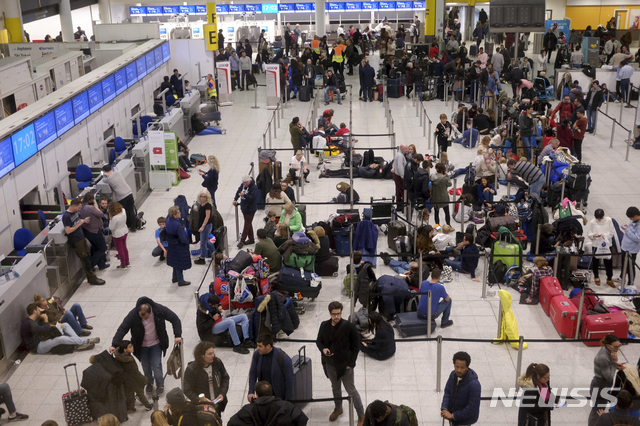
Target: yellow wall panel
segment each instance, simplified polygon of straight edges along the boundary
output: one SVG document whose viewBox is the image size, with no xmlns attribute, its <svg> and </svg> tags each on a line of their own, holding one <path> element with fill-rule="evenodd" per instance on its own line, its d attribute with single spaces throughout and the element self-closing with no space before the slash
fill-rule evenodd
<svg viewBox="0 0 640 426">
<path fill-rule="evenodd" d="M 605 26 L 608 20 L 614 16 L 614 10 L 624 8 L 624 6 L 566 6 L 566 17 L 571 19 L 571 28 L 583 30 L 590 25 L 594 31 L 599 24 Z"/>
</svg>

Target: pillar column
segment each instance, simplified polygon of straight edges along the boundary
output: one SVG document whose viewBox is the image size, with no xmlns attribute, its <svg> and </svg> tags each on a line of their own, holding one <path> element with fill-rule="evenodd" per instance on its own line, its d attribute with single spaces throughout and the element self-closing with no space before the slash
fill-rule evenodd
<svg viewBox="0 0 640 426">
<path fill-rule="evenodd" d="M 315 0 L 315 4 L 316 10 L 315 9 L 316 23 L 316 34 L 321 38 L 326 34 L 325 21 L 325 4 L 324 0 Z"/>
<path fill-rule="evenodd" d="M 103 24 L 107 23 L 111 23 L 110 5 L 110 1 L 108 0 L 99 0 L 98 3 L 100 19 L 100 22 Z"/>
<path fill-rule="evenodd" d="M 439 40 L 443 42 L 444 32 L 444 18 L 446 11 L 445 5 L 447 1 L 443 0 L 434 0 L 435 6 L 435 35 L 438 36 Z"/>
<path fill-rule="evenodd" d="M 20 43 L 25 42 L 23 32 L 22 16 L 20 4 L 20 0 L 3 0 L 4 4 L 3 8 L 5 16 L 5 27 L 9 34 L 9 43 Z"/>
<path fill-rule="evenodd" d="M 73 26 L 71 12 L 70 0 L 61 0 L 59 7 L 59 11 L 61 27 L 63 42 L 74 42 L 74 35 Z"/>
</svg>

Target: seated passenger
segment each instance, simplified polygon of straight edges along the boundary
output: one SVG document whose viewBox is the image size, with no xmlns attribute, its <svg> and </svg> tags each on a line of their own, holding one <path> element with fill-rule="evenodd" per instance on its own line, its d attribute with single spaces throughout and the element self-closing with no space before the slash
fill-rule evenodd
<svg viewBox="0 0 640 426">
<path fill-rule="evenodd" d="M 133 356 L 134 348 L 130 340 L 123 340 L 114 353 L 114 357 L 122 369 L 123 374 L 122 378 L 125 394 L 126 405 L 128 411 L 136 411 L 134 406 L 136 398 L 144 405 L 147 411 L 151 410 L 153 406 L 148 400 L 145 395 L 144 387 L 148 384 L 148 380 L 140 371 L 136 361 Z"/>
<path fill-rule="evenodd" d="M 350 204 L 351 200 L 351 192 L 353 192 L 353 202 L 355 203 L 359 202 L 359 194 L 355 190 L 351 191 L 349 184 L 345 182 L 341 182 L 336 185 L 336 189 L 340 192 L 336 198 L 335 196 L 332 200 L 333 203 L 346 204 Z"/>
<path fill-rule="evenodd" d="M 453 321 L 449 319 L 451 309 L 452 301 L 450 297 L 447 293 L 444 286 L 440 282 L 441 270 L 437 268 L 431 271 L 431 275 L 429 279 L 424 281 L 420 288 L 420 293 L 426 293 L 430 290 L 432 294 L 431 301 L 431 320 L 435 320 L 442 315 L 441 325 L 442 329 L 453 325 Z M 428 295 L 421 295 L 417 314 L 420 319 L 428 320 Z"/>
<path fill-rule="evenodd" d="M 40 312 L 39 306 L 32 302 L 26 307 L 28 317 L 23 320 L 21 327 L 21 335 L 23 343 L 31 352 L 41 354 L 47 353 L 52 349 L 58 346 L 63 345 L 74 346 L 74 349 L 80 351 L 92 349 L 101 339 L 95 338 L 88 339 L 78 336 L 73 329 L 68 323 L 58 323 L 54 326 L 49 325 L 49 320 L 46 314 Z"/>
<path fill-rule="evenodd" d="M 455 240 L 455 229 L 451 226 L 446 224 L 442 226 L 441 231 L 434 235 L 432 239 L 435 245 L 436 250 L 440 252 L 445 252 L 449 253 L 454 249 L 456 245 Z"/>
<path fill-rule="evenodd" d="M 290 203 L 285 204 L 284 208 L 281 214 L 279 223 L 283 223 L 287 225 L 289 229 L 291 234 L 302 231 L 303 230 L 302 223 L 302 218 L 298 210 L 291 201 Z"/>
<path fill-rule="evenodd" d="M 267 214 L 267 221 L 264 228 L 267 238 L 269 238 L 273 240 L 275 235 L 277 222 L 277 217 L 275 212 L 271 211 L 270 210 Z"/>
<path fill-rule="evenodd" d="M 255 343 L 248 338 L 249 334 L 249 322 L 246 314 L 241 314 L 229 317 L 223 319 L 220 298 L 214 294 L 206 293 L 199 297 L 196 324 L 199 336 L 203 340 L 212 340 L 212 334 L 221 334 L 228 330 L 234 345 L 233 351 L 242 354 L 249 354 L 248 348 L 255 348 Z M 241 343 L 236 328 L 237 323 L 241 323 L 244 341 Z"/>
<path fill-rule="evenodd" d="M 37 294 L 36 293 L 34 300 L 41 312 L 47 315 L 49 324 L 53 326 L 58 322 L 67 323 L 71 326 L 76 334 L 81 337 L 89 336 L 93 327 L 88 324 L 83 312 L 82 307 L 77 303 L 73 304 L 69 310 L 66 310 L 52 299 L 48 300 Z"/>
<path fill-rule="evenodd" d="M 208 122 L 203 121 L 202 115 L 199 113 L 195 113 L 191 118 L 191 124 L 194 134 L 199 135 L 205 135 L 226 134 L 226 129 L 218 129 L 212 126 L 210 126 Z"/>
<path fill-rule="evenodd" d="M 258 241 L 253 251 L 255 254 L 267 259 L 270 272 L 279 272 L 282 266 L 282 258 L 277 248 L 272 239 L 267 237 L 267 233 L 265 229 L 258 229 L 257 233 Z"/>
<path fill-rule="evenodd" d="M 316 254 L 315 259 L 316 264 L 322 263 L 328 260 L 333 257 L 331 252 L 329 238 L 326 234 L 325 229 L 320 226 L 316 226 L 313 230 L 318 238 L 320 246 L 319 250 Z"/>
<path fill-rule="evenodd" d="M 276 229 L 275 234 L 273 240 L 276 247 L 279 247 L 285 242 L 289 239 L 289 228 L 287 224 L 283 223 L 279 223 L 276 225 Z"/>
<path fill-rule="evenodd" d="M 481 281 L 475 276 L 475 271 L 477 267 L 478 263 L 479 252 L 476 244 L 474 244 L 474 237 L 470 234 L 464 234 L 464 240 L 456 247 L 460 251 L 461 255 L 475 255 L 473 256 L 457 256 L 455 260 L 445 259 L 445 263 L 453 268 L 453 270 L 459 272 L 471 274 L 472 281 L 477 282 Z"/>
<path fill-rule="evenodd" d="M 396 350 L 394 331 L 390 324 L 386 321 L 382 315 L 375 311 L 369 312 L 369 325 L 368 332 L 374 334 L 373 340 L 365 340 L 360 343 L 360 351 L 373 358 L 382 361 L 388 359 L 394 355 Z"/>
</svg>

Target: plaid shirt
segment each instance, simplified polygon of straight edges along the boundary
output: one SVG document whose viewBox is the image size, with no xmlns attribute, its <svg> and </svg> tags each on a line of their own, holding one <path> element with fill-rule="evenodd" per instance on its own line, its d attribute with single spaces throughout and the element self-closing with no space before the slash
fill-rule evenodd
<svg viewBox="0 0 640 426">
<path fill-rule="evenodd" d="M 532 283 L 530 295 L 531 298 L 538 296 L 539 293 L 540 281 L 542 277 L 553 276 L 553 269 L 547 266 L 541 269 L 536 267 L 533 268 L 532 275 Z"/>
</svg>

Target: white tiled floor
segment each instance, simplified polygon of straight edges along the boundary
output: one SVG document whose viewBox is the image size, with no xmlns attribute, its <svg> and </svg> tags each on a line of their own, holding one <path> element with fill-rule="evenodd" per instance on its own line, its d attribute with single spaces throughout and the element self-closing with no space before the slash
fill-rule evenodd
<svg viewBox="0 0 640 426">
<path fill-rule="evenodd" d="M 193 284 L 182 289 L 171 283 L 171 269 L 150 256 L 154 244 L 155 219 L 166 214 L 175 196 L 183 194 L 191 203 L 201 189 L 199 176 L 193 172 L 192 178 L 167 192 L 153 191 L 141 208 L 148 222 L 146 230 L 129 235 L 128 241 L 132 268 L 122 271 L 113 267 L 99 275 L 108 282 L 102 287 L 82 285 L 70 301 L 81 303 L 94 328 L 93 335 L 103 338 L 92 354 L 107 349 L 118 325 L 140 296 L 148 296 L 174 310 L 182 320 L 187 353 L 191 352 L 197 341 L 194 293 L 202 280 L 206 289 L 213 276 L 202 277 L 206 267 L 195 265 L 185 275 Z M 386 362 L 375 361 L 361 354 L 356 369 L 356 384 L 366 405 L 376 398 L 413 406 L 422 425 L 440 425 L 439 406 L 442 395 L 436 392 L 436 344 L 432 342 L 400 342 L 396 355 Z M 197 137 L 190 143 L 191 153 L 215 154 L 219 158 L 222 169 L 216 200 L 230 232 L 230 242 L 235 248 L 233 195 L 251 161 L 257 162 L 257 147 L 262 145 L 262 134 L 272 113 L 264 107 L 265 88 L 259 88 L 260 109 L 252 109 L 254 92 L 234 92 L 235 106 L 222 108 L 223 122 L 228 131 L 226 135 Z M 629 162 L 624 162 L 625 151 L 622 132 L 617 131 L 613 149 L 609 149 L 610 122 L 601 116 L 598 123 L 598 135 L 587 135 L 584 145 L 584 161 L 593 166 L 589 213 L 600 207 L 624 224 L 626 207 L 639 203 L 640 185 L 634 184 L 640 176 L 637 166 L 638 152 L 632 150 Z M 66 388 L 62 365 L 75 361 L 80 371 L 87 367 L 90 353 L 82 352 L 69 356 L 29 355 L 9 379 L 19 411 L 31 415 L 28 425 L 39 425 L 47 418 L 64 425 L 61 397 Z M 490 339 L 496 336 L 498 302 L 496 298 L 481 299 L 481 285 L 461 276 L 460 281 L 448 284 L 447 288 L 454 302 L 452 311 L 453 327 L 435 332 L 445 337 L 478 338 Z M 506 346 L 487 343 L 445 342 L 442 349 L 442 388 L 451 370 L 451 355 L 460 349 L 469 352 L 472 359 L 471 367 L 477 372 L 483 387 L 483 396 L 490 396 L 496 387 L 507 389 L 514 386 L 518 351 Z M 523 355 L 523 367 L 533 361 L 550 365 L 553 387 L 588 387 L 592 376 L 592 360 L 598 349 L 578 343 L 531 343 Z M 327 319 L 327 303 L 333 300 L 349 301 L 341 290 L 347 258 L 342 258 L 339 278 L 324 280 L 322 292 L 316 302 L 303 302 L 308 311 L 301 317 L 301 326 L 290 338 L 315 339 L 319 321 Z M 223 360 L 232 378 L 225 420 L 245 403 L 250 356 L 234 354 L 230 349 L 219 349 L 216 354 Z M 427 153 L 427 143 L 410 102 L 402 98 L 390 100 L 398 143 L 415 143 L 421 153 Z M 538 306 L 531 307 L 514 304 L 513 310 L 519 323 L 520 335 L 531 338 L 559 338 L 550 321 Z M 362 103 L 354 94 L 352 131 L 359 134 L 383 133 L 387 131 L 382 104 Z M 310 104 L 293 100 L 287 106 L 273 147 L 290 147 L 288 124 L 294 115 L 308 122 Z M 327 201 L 336 194 L 336 179 L 318 179 L 313 158 L 311 181 L 305 188 L 304 201 Z M 478 425 L 513 425 L 517 418 L 517 408 L 490 408 L 488 401 L 483 401 Z M 313 389 L 315 398 L 331 397 L 330 384 L 323 374 L 319 354 L 312 343 L 307 343 L 307 353 L 313 360 Z M 354 185 L 363 200 L 394 195 L 393 182 L 357 179 Z M 563 408 L 552 413 L 554 423 L 569 425 L 586 424 L 587 408 Z M 332 403 L 308 404 L 305 411 L 313 425 L 326 424 Z M 475 158 L 475 152 L 456 145 L 450 149 L 450 160 L 461 168 Z M 308 206 L 307 223 L 325 219 L 335 209 L 331 206 Z M 435 125 L 441 112 L 450 114 L 452 107 L 439 101 L 424 103 Z M 358 147 L 390 146 L 390 139 L 359 137 Z M 349 102 L 334 106 L 336 123 L 349 121 Z M 149 424 L 149 413 L 140 410 L 130 417 L 129 424 Z M 634 365 L 640 353 L 636 345 L 628 345 L 622 351 Z M 281 346 L 292 356 L 302 344 L 281 342 Z M 623 109 L 623 124 L 632 126 L 634 110 Z M 379 261 L 377 275 L 393 272 Z M 387 250 L 386 237 L 380 236 L 379 252 Z M 178 384 L 172 377 L 166 384 L 167 391 Z M 391 151 L 379 151 L 377 155 L 392 159 Z M 357 73 L 346 82 L 358 87 Z M 281 153 L 278 158 L 286 165 L 289 157 Z M 620 104 L 611 104 L 609 110 L 617 113 Z M 348 424 L 348 415 L 343 415 L 338 424 Z M 254 228 L 263 219 L 257 213 Z"/>
</svg>

